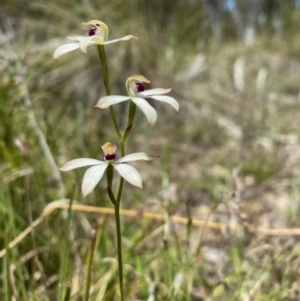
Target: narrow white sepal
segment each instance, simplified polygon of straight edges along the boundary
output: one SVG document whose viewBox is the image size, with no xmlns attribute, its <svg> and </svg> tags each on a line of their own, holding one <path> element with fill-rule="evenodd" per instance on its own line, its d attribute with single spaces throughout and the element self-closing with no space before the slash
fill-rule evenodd
<svg viewBox="0 0 300 301">
<path fill-rule="evenodd" d="M 132 101 L 142 110 L 146 117 L 151 127 L 152 126 L 155 124 L 155 123 L 157 119 L 157 114 L 155 110 L 147 101 L 142 98 L 136 97 L 131 97 Z"/>
<path fill-rule="evenodd" d="M 118 42 L 120 41 L 124 41 L 134 39 L 138 39 L 138 38 L 132 35 L 130 35 L 120 38 L 104 42 L 103 45 L 105 45 Z"/>
<path fill-rule="evenodd" d="M 141 160 L 147 160 L 147 161 L 155 159 L 157 157 L 150 156 L 145 153 L 141 152 L 139 153 L 135 153 L 127 155 L 118 159 L 119 160 L 113 161 L 116 163 L 120 163 L 136 161 Z"/>
<path fill-rule="evenodd" d="M 138 96 L 144 97 L 146 96 L 159 95 L 168 93 L 172 90 L 169 88 L 170 89 L 158 88 L 154 88 L 156 89 L 151 89 L 143 91 L 144 92 L 140 92 L 139 91 Z"/>
<path fill-rule="evenodd" d="M 95 106 L 96 107 L 103 109 L 115 104 L 117 104 L 128 100 L 131 98 L 128 96 L 113 95 L 109 96 L 105 96 L 99 99 L 99 100 Z"/>
<path fill-rule="evenodd" d="M 88 37 L 86 36 L 68 36 L 68 39 L 71 40 L 79 42 L 86 39 Z"/>
<path fill-rule="evenodd" d="M 121 177 L 122 177 L 131 184 L 138 187 L 142 188 L 142 179 L 138 171 L 133 167 L 127 164 L 123 164 L 113 163 L 113 167 L 117 170 Z"/>
<path fill-rule="evenodd" d="M 93 191 L 95 187 L 99 182 L 103 176 L 104 173 L 107 168 L 108 164 L 103 164 L 101 165 L 97 165 L 90 168 L 85 172 L 82 183 L 82 193 L 84 197 L 86 196 Z"/>
<path fill-rule="evenodd" d="M 53 55 L 53 56 L 55 60 L 61 56 L 67 53 L 75 50 L 79 48 L 79 44 L 77 43 L 69 43 L 60 46 L 56 49 Z"/>
<path fill-rule="evenodd" d="M 150 96 L 151 98 L 161 102 L 163 102 L 167 103 L 173 107 L 178 113 L 179 109 L 179 105 L 177 101 L 173 98 L 169 96 L 162 96 L 159 95 L 155 96 Z"/>
<path fill-rule="evenodd" d="M 94 159 L 84 158 L 78 158 L 80 159 L 75 159 L 68 162 L 63 166 L 60 168 L 58 169 L 62 171 L 67 171 L 78 168 L 88 166 L 96 165 L 101 165 L 106 164 L 106 162 Z"/>
</svg>

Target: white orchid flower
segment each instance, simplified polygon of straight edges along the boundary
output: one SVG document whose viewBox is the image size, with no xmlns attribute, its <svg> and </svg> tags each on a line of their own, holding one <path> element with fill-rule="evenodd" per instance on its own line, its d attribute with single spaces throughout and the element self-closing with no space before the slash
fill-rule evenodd
<svg viewBox="0 0 300 301">
<path fill-rule="evenodd" d="M 148 155 L 142 152 L 138 153 L 134 153 L 120 158 L 116 160 L 116 152 L 117 146 L 109 142 L 106 142 L 102 147 L 104 154 L 104 161 L 94 159 L 86 158 L 75 159 L 68 162 L 62 167 L 58 170 L 65 171 L 69 171 L 79 167 L 92 166 L 85 172 L 82 183 L 82 192 L 83 196 L 85 196 L 92 192 L 96 186 L 102 178 L 109 164 L 111 164 L 124 179 L 133 185 L 142 188 L 142 180 L 140 175 L 138 171 L 133 167 L 127 164 L 123 164 L 126 162 L 142 160 L 152 160 L 156 158 Z"/>
<path fill-rule="evenodd" d="M 156 89 L 145 90 L 145 83 L 151 83 L 148 79 L 141 75 L 133 75 L 127 79 L 126 84 L 126 88 L 129 96 L 114 95 L 101 97 L 95 107 L 103 109 L 115 104 L 130 100 L 138 106 L 142 111 L 145 115 L 150 125 L 153 126 L 157 119 L 157 114 L 155 109 L 144 99 L 148 97 L 158 101 L 164 102 L 170 104 L 178 113 L 179 106 L 178 102 L 173 98 L 169 96 L 165 96 L 161 94 L 170 93 L 171 89 L 156 88 Z"/>
<path fill-rule="evenodd" d="M 76 41 L 76 43 L 69 43 L 59 46 L 55 51 L 53 56 L 55 60 L 62 55 L 75 50 L 79 48 L 82 52 L 87 53 L 87 47 L 95 45 L 105 45 L 122 41 L 134 39 L 137 39 L 137 37 L 130 35 L 117 39 L 106 41 L 108 37 L 108 33 L 109 31 L 107 25 L 101 21 L 97 20 L 92 20 L 82 24 L 84 25 L 90 25 L 95 26 L 87 32 L 89 36 L 72 36 L 67 38 L 71 40 Z"/>
</svg>

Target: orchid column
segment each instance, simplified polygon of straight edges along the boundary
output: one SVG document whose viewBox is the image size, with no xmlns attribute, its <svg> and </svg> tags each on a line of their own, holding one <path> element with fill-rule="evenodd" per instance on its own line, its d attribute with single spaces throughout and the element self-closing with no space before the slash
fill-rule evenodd
<svg viewBox="0 0 300 301">
<path fill-rule="evenodd" d="M 117 146 L 110 142 L 106 142 L 102 147 L 104 161 L 94 159 L 86 158 L 75 159 L 68 162 L 59 170 L 64 171 L 68 171 L 76 168 L 89 166 L 83 177 L 82 186 L 83 197 L 92 192 L 106 172 L 108 195 L 115 209 L 115 213 L 118 253 L 120 294 L 122 301 L 126 300 L 125 299 L 123 280 L 122 249 L 121 240 L 120 209 L 124 180 L 135 186 L 142 188 L 142 180 L 140 175 L 136 169 L 126 163 L 131 161 L 144 160 L 152 160 L 156 158 L 142 152 L 125 155 L 125 143 L 130 134 L 134 121 L 136 107 L 139 107 L 145 115 L 150 125 L 153 126 L 157 119 L 157 114 L 154 108 L 144 99 L 148 97 L 158 101 L 168 103 L 178 112 L 179 108 L 178 102 L 173 97 L 163 95 L 172 90 L 161 88 L 146 90 L 144 85 L 151 83 L 148 79 L 141 75 L 133 75 L 128 78 L 125 84 L 128 96 L 114 95 L 110 94 L 109 75 L 104 45 L 138 38 L 130 35 L 115 40 L 107 41 L 108 33 L 108 27 L 101 21 L 95 19 L 83 24 L 93 27 L 88 32 L 88 36 L 78 36 L 68 37 L 75 42 L 59 46 L 54 53 L 54 60 L 62 55 L 80 48 L 82 52 L 87 53 L 87 47 L 95 45 L 97 46 L 103 74 L 103 81 L 105 86 L 106 96 L 100 98 L 95 107 L 102 109 L 109 108 L 112 120 L 118 137 L 121 153 L 121 157 L 117 160 Z M 129 102 L 127 127 L 122 134 L 118 124 L 118 120 L 113 108 L 114 105 L 125 101 Z M 116 194 L 113 192 L 112 185 L 114 177 L 114 170 L 118 172 L 120 176 L 119 188 Z"/>
</svg>

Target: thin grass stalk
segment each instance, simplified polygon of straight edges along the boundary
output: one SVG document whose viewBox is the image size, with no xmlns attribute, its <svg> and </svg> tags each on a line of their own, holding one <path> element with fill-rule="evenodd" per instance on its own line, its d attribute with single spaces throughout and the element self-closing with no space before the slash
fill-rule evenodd
<svg viewBox="0 0 300 301">
<path fill-rule="evenodd" d="M 42 150 L 56 180 L 57 180 L 58 186 L 58 192 L 61 198 L 65 196 L 65 190 L 60 173 L 57 166 L 55 161 L 44 134 L 39 125 L 35 117 L 30 96 L 27 85 L 26 84 L 24 78 L 21 84 L 21 88 L 23 96 L 25 107 L 27 111 L 29 123 L 33 129 L 37 137 L 40 144 Z"/>
<path fill-rule="evenodd" d="M 28 275 L 28 272 L 25 267 L 20 265 L 21 266 L 16 266 L 15 272 L 18 280 L 16 284 L 17 287 L 19 292 L 19 299 L 23 300 L 27 300 L 28 299 L 27 297 L 28 287 L 25 287 L 26 280 L 25 282 L 25 280 Z M 12 275 L 14 271 L 11 271 L 11 273 Z"/>
<path fill-rule="evenodd" d="M 10 194 L 11 190 L 9 189 L 10 185 L 9 184 L 7 191 L 9 196 L 7 199 L 7 205 L 8 211 L 9 221 L 7 224 L 7 228 L 6 232 L 9 233 L 9 238 L 17 232 L 16 228 L 17 229 L 15 221 L 16 220 L 15 215 L 11 193 Z M 13 285 L 13 271 L 11 271 L 10 266 L 12 262 L 17 262 L 18 260 L 18 255 L 14 252 L 8 251 L 11 252 L 7 255 L 9 256 L 7 263 L 7 264 L 8 265 L 3 267 L 8 270 L 5 271 L 4 275 L 6 275 L 7 279 L 6 278 L 9 291 L 10 299 L 14 295 L 16 295 L 16 289 L 14 292 Z M 19 270 L 22 268 L 18 266 L 15 270 L 19 280 L 17 284 L 18 285 L 18 289 L 20 290 L 24 300 L 27 297 L 26 290 L 24 282 L 24 272 Z M 7 252 L 9 248 L 9 244 L 7 240 L 6 248 Z M 7 235 L 4 236 L 7 237 Z"/>
<path fill-rule="evenodd" d="M 93 229 L 91 234 L 90 241 L 90 246 L 88 251 L 88 255 L 86 273 L 86 278 L 85 295 L 84 300 L 87 301 L 89 300 L 90 295 L 91 277 L 91 269 L 94 255 L 96 244 L 96 237 L 97 237 L 95 229 L 94 231 Z"/>
<path fill-rule="evenodd" d="M 73 194 L 70 200 L 67 216 L 67 228 L 65 240 L 61 257 L 62 259 L 62 267 L 60 271 L 59 280 L 60 288 L 59 286 L 58 293 L 58 300 L 65 300 L 65 296 L 67 295 L 67 290 L 65 291 L 64 287 L 63 282 L 66 277 L 69 259 L 69 254 L 70 244 L 69 235 L 73 218 L 73 212 L 71 209 L 72 204 L 74 199 L 75 189 L 73 189 Z"/>
<path fill-rule="evenodd" d="M 206 230 L 206 227 L 202 227 L 200 235 L 199 240 L 194 253 L 194 256 L 199 257 L 204 237 L 204 234 Z M 221 203 L 225 203 L 223 201 L 219 201 L 213 206 L 207 215 L 204 221 L 205 223 L 205 224 L 209 222 L 209 219 L 211 215 L 217 208 Z"/>
<path fill-rule="evenodd" d="M 167 279 L 165 280 L 168 285 L 170 286 L 172 283 L 172 261 L 171 257 L 169 244 L 171 235 L 170 230 L 170 217 L 166 209 L 165 210 L 163 217 L 164 215 L 164 235 L 163 239 L 164 253 L 163 252 L 164 258 L 164 262 L 166 275 Z"/>
<path fill-rule="evenodd" d="M 187 276 L 186 284 L 187 290 L 186 297 L 186 301 L 188 301 L 192 300 L 191 295 L 192 297 L 193 286 L 195 275 L 197 272 L 198 274 L 198 269 L 197 264 L 190 272 L 186 274 Z"/>
<path fill-rule="evenodd" d="M 192 217 L 191 210 L 189 202 L 186 203 L 187 214 L 188 222 L 186 226 L 186 243 L 187 253 L 186 251 L 187 257 L 190 257 L 191 253 L 190 242 L 191 237 L 192 225 L 193 220 Z"/>
<path fill-rule="evenodd" d="M 5 259 L 4 260 L 4 266 L 3 266 L 5 278 L 4 276 L 4 287 L 5 297 L 5 301 L 10 301 L 12 300 L 12 296 L 10 278 L 10 268 L 9 270 L 10 262 L 10 258 L 11 252 L 8 246 L 9 239 L 6 240 L 6 245 L 7 255 Z"/>
<path fill-rule="evenodd" d="M 65 295 L 63 301 L 69 301 L 71 296 L 71 287 L 67 287 L 66 290 Z"/>
<path fill-rule="evenodd" d="M 6 235 L 4 236 L 5 238 L 5 246 L 7 254 L 7 258 L 5 259 L 3 267 L 3 271 L 5 276 L 3 282 L 4 280 L 4 283 L 5 301 L 9 301 L 12 300 L 12 285 L 10 275 L 10 266 L 12 259 L 12 252 L 9 247 L 10 236 L 15 234 L 16 230 L 16 229 L 13 206 L 11 192 L 10 185 L 9 185 L 7 190 L 9 197 L 7 198 L 8 204 L 7 202 L 8 211 L 9 223 L 8 221 L 7 226 L 5 229 Z"/>
<path fill-rule="evenodd" d="M 78 99 L 75 104 L 76 112 L 76 122 L 79 126 L 78 127 L 78 135 L 79 139 L 78 146 L 82 154 L 85 150 L 84 129 L 84 123 L 85 119 L 83 105 L 82 101 Z"/>
<path fill-rule="evenodd" d="M 136 256 L 135 259 L 135 268 L 138 274 L 142 275 L 144 274 L 144 270 L 142 260 L 140 256 Z M 141 290 L 143 296 L 147 296 L 148 290 L 148 284 L 144 277 L 140 282 Z M 131 248 L 126 250 L 128 254 L 131 254 L 133 252 L 133 248 Z"/>
<path fill-rule="evenodd" d="M 170 295 L 169 293 L 168 301 L 173 301 L 174 300 L 174 296 L 175 290 L 173 286 L 171 289 Z"/>
</svg>

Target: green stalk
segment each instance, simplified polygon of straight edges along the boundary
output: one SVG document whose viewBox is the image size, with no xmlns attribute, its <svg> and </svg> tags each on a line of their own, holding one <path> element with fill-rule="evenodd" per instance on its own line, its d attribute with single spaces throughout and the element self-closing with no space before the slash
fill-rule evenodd
<svg viewBox="0 0 300 301">
<path fill-rule="evenodd" d="M 129 110 L 128 119 L 128 123 L 127 127 L 123 136 L 123 143 L 125 143 L 125 142 L 129 136 L 133 125 L 136 109 L 136 105 L 131 101 L 130 100 Z"/>
<path fill-rule="evenodd" d="M 123 267 L 122 254 L 121 235 L 120 213 L 120 203 L 118 202 L 115 206 L 115 216 L 116 224 L 117 236 L 118 256 L 118 261 L 119 275 L 119 279 L 120 291 L 121 301 L 125 301 L 124 291 L 123 278 Z"/>
<path fill-rule="evenodd" d="M 111 169 L 107 174 L 108 185 L 107 187 L 109 196 L 114 206 L 115 210 L 115 215 L 117 235 L 118 264 L 119 272 L 119 280 L 121 301 L 125 301 L 123 279 L 123 269 L 121 237 L 120 209 L 120 204 L 123 187 L 124 180 L 121 176 L 118 192 L 117 198 L 116 200 L 111 189 L 112 187 L 113 174 L 112 170 L 112 166 L 109 166 Z M 109 81 L 109 77 L 104 46 L 102 45 L 98 45 L 98 52 L 100 60 L 102 65 L 103 75 L 103 79 L 105 87 L 106 93 L 108 96 L 112 94 L 110 92 Z M 113 106 L 110 106 L 110 112 L 113 123 L 118 136 L 121 150 L 121 156 L 125 156 L 125 151 L 124 140 L 121 134 L 119 129 L 114 111 Z"/>
<path fill-rule="evenodd" d="M 123 188 L 124 183 L 124 179 L 121 177 L 118 191 L 117 198 L 115 205 L 115 219 L 116 221 L 117 239 L 118 259 L 119 277 L 120 293 L 121 297 L 121 301 L 125 301 L 124 291 L 123 276 L 123 265 L 122 254 L 121 233 L 120 212 L 120 205 Z M 126 155 L 125 154 L 125 148 L 124 144 L 123 139 L 120 139 L 121 155 L 122 156 Z"/>
<path fill-rule="evenodd" d="M 111 95 L 110 91 L 109 82 L 109 77 L 105 51 L 103 45 L 98 45 L 98 54 L 101 62 L 103 73 L 103 79 L 107 96 Z M 123 139 L 122 138 L 119 127 L 117 123 L 116 117 L 114 111 L 113 106 L 109 106 L 110 110 L 111 117 L 113 121 L 115 129 L 117 133 L 119 140 Z"/>
<path fill-rule="evenodd" d="M 107 170 L 106 169 L 107 185 L 107 189 L 108 195 L 110 199 L 113 204 L 114 205 L 115 205 L 117 201 L 116 200 L 112 190 L 113 174 L 113 168 L 111 164 L 109 164 Z"/>
<path fill-rule="evenodd" d="M 118 192 L 117 197 L 117 203 L 120 204 L 121 200 L 122 193 L 123 189 L 124 180 L 121 176 Z M 121 157 L 125 156 L 125 148 L 124 139 L 121 139 L 120 142 L 121 153 Z"/>
</svg>

